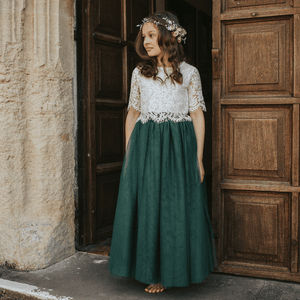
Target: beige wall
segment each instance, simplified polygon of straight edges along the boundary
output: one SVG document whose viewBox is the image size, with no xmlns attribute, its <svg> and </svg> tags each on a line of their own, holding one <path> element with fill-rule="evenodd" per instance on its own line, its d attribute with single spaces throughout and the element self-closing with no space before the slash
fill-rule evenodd
<svg viewBox="0 0 300 300">
<path fill-rule="evenodd" d="M 74 47 L 73 30 L 74 0 L 0 0 L 0 7 L 0 184 L 0 264 L 22 270 L 31 270 L 45 267 L 73 254 L 74 250 L 74 200 L 73 191 L 74 177 L 73 108 L 72 83 L 74 68 Z"/>
</svg>

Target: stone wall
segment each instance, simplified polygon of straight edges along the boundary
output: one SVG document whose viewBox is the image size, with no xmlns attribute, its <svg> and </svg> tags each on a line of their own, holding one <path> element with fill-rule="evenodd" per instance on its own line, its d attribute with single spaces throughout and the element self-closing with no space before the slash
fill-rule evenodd
<svg viewBox="0 0 300 300">
<path fill-rule="evenodd" d="M 0 177 L 0 264 L 20 270 L 33 270 L 45 267 L 73 254 L 75 250 L 74 245 L 74 165 L 73 120 L 74 111 L 72 93 L 72 82 L 74 70 L 74 40 L 73 36 L 74 10 L 74 0 L 0 0 Z"/>
</svg>

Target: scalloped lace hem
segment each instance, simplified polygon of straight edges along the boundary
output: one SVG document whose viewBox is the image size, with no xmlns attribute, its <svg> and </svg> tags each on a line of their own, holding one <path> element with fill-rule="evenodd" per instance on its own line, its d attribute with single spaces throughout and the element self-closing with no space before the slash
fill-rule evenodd
<svg viewBox="0 0 300 300">
<path fill-rule="evenodd" d="M 205 103 L 204 102 L 200 102 L 196 104 L 197 105 L 191 106 L 189 107 L 189 111 L 191 112 L 195 111 L 199 108 L 201 108 L 204 112 L 208 111 L 206 109 Z"/>
<path fill-rule="evenodd" d="M 164 113 L 152 113 L 154 112 L 146 114 L 141 114 L 139 118 L 138 118 L 136 122 L 140 121 L 144 124 L 151 120 L 152 120 L 157 123 L 161 123 L 169 121 L 175 122 L 176 123 L 186 121 L 192 121 L 191 117 L 189 115 L 185 114 Z"/>
</svg>

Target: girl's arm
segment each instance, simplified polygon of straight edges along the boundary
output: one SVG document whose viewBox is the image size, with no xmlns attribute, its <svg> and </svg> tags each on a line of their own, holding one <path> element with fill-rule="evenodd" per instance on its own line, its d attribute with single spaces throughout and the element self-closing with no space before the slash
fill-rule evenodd
<svg viewBox="0 0 300 300">
<path fill-rule="evenodd" d="M 124 149 L 127 149 L 127 146 L 131 135 L 136 123 L 136 121 L 140 115 L 140 112 L 134 109 L 135 108 L 130 108 L 127 115 L 125 125 L 125 132 L 126 148 Z"/>
<path fill-rule="evenodd" d="M 189 114 L 191 116 L 197 142 L 197 157 L 199 165 L 201 178 L 201 183 L 203 182 L 205 171 L 204 172 L 203 159 L 204 140 L 205 134 L 205 121 L 203 112 L 201 108 L 199 108 Z"/>
</svg>

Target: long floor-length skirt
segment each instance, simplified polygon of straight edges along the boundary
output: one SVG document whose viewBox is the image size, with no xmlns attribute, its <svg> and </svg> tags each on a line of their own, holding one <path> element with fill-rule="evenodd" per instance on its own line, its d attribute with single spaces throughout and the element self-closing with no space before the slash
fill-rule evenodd
<svg viewBox="0 0 300 300">
<path fill-rule="evenodd" d="M 200 283 L 212 271 L 214 263 L 213 234 L 207 207 L 207 202 L 205 182 L 200 183 L 200 176 L 197 161 L 197 147 L 195 134 L 192 122 L 186 121 L 176 123 L 169 121 L 157 124 L 152 120 L 144 124 L 137 122 L 130 139 L 126 152 L 121 175 L 118 199 L 114 223 L 113 234 L 109 264 L 109 269 L 112 275 L 127 277 L 132 277 L 141 282 L 149 284 L 161 282 L 165 286 L 170 287 L 175 286 L 180 287 L 187 286 L 191 283 Z"/>
</svg>

